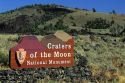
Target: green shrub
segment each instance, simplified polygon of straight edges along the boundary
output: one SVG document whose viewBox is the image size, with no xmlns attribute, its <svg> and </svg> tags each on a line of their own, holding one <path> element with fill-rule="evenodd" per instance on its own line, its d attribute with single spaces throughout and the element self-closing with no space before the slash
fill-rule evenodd
<svg viewBox="0 0 125 83">
<path fill-rule="evenodd" d="M 61 19 L 59 19 L 55 25 L 51 24 L 48 25 L 44 27 L 44 30 L 47 31 L 51 31 L 62 30 L 67 31 L 68 30 L 68 26 L 66 26 L 63 24 L 63 20 Z"/>
<path fill-rule="evenodd" d="M 92 29 L 105 29 L 109 28 L 112 24 L 112 23 L 104 19 L 100 18 L 97 18 L 94 20 L 87 21 L 86 25 L 85 23 L 85 28 Z"/>
<path fill-rule="evenodd" d="M 5 65 L 3 66 L 7 66 L 9 63 L 9 56 L 5 55 L 5 54 L 0 52 L 0 64 Z"/>
<path fill-rule="evenodd" d="M 76 23 L 72 21 L 71 24 L 72 22 L 72 26 L 76 26 Z"/>
<path fill-rule="evenodd" d="M 125 29 L 125 27 L 122 26 L 118 24 L 114 24 L 110 27 L 110 31 L 113 36 L 120 36 Z"/>
<path fill-rule="evenodd" d="M 73 16 L 68 17 L 72 20 L 74 20 Z"/>
<path fill-rule="evenodd" d="M 18 42 L 18 38 L 19 36 L 16 38 L 14 38 L 10 36 L 8 39 L 8 41 L 17 42 Z"/>
</svg>

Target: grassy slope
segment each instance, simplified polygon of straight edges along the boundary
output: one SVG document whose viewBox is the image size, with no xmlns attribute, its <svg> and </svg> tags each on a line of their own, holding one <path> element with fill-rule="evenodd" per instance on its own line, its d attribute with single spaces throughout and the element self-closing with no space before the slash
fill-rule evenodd
<svg viewBox="0 0 125 83">
<path fill-rule="evenodd" d="M 39 15 L 43 15 L 45 12 L 41 10 L 41 13 L 36 12 L 36 9 L 34 8 L 24 8 L 26 9 L 17 10 L 13 12 L 6 13 L 0 14 L 0 20 L 1 22 L 6 21 L 13 19 L 14 19 L 19 16 L 22 15 L 32 16 L 33 14 L 39 16 Z"/>
<path fill-rule="evenodd" d="M 82 29 L 83 26 L 84 28 L 84 25 L 88 22 L 86 21 L 94 20 L 96 18 L 100 18 L 100 17 L 107 20 L 107 21 L 112 22 L 110 21 L 114 20 L 115 24 L 118 24 L 122 26 L 125 26 L 125 15 L 121 15 L 115 14 L 117 15 L 112 14 L 108 14 L 95 12 L 95 13 L 91 11 L 79 10 L 74 10 L 74 12 L 72 13 L 70 13 L 64 16 L 58 17 L 48 21 L 46 24 L 51 24 L 49 23 L 55 24 L 58 20 L 59 19 L 63 19 L 64 24 L 68 26 L 69 26 L 70 29 L 74 29 L 78 30 L 78 31 Z M 111 34 L 109 29 L 91 29 L 91 33 L 92 32 L 96 34 Z M 75 25 L 77 26 L 73 26 L 73 23 L 77 24 Z M 72 17 L 73 17 L 73 19 L 69 18 Z"/>
<path fill-rule="evenodd" d="M 68 8 L 62 7 L 62 9 L 65 9 L 67 11 L 72 11 L 71 13 L 63 14 L 59 16 L 55 16 L 54 18 L 48 20 L 45 25 L 50 24 L 50 23 L 55 24 L 58 20 L 59 19 L 63 19 L 65 25 L 69 26 L 71 28 L 75 29 L 80 30 L 85 23 L 86 25 L 86 22 L 90 20 L 94 20 L 96 18 L 100 18 L 100 17 L 109 21 L 109 22 L 113 20 L 114 20 L 116 24 L 125 25 L 125 15 L 112 14 L 108 14 L 95 12 L 83 10 L 77 9 Z M 7 22 L 5 21 L 14 21 L 15 24 L 16 20 L 16 16 L 17 17 L 21 15 L 25 15 L 30 16 L 30 19 L 28 18 L 30 21 L 31 19 L 34 20 L 38 20 L 35 18 L 31 16 L 34 16 L 40 18 L 42 18 L 40 17 L 46 14 L 47 15 L 45 12 L 45 11 L 42 7 L 44 6 L 39 6 L 39 5 L 37 6 L 33 6 L 32 8 L 32 6 L 29 8 L 26 7 L 25 9 L 25 7 L 21 9 L 18 9 L 12 12 L 1 14 L 0 15 L 0 23 Z M 91 30 L 98 33 L 99 32 L 100 32 L 104 33 L 105 31 Z M 62 10 L 58 12 L 58 9 L 56 13 L 59 14 L 60 12 L 64 12 L 64 10 Z M 43 28 L 44 24 L 40 23 L 42 24 L 38 24 L 38 26 L 42 26 Z M 72 24 L 73 21 L 76 25 L 77 26 L 73 26 L 73 22 Z M 56 8 L 61 8 L 57 6 Z M 47 12 L 51 12 L 48 10 L 47 10 Z M 12 25 L 15 26 L 13 23 L 13 22 L 12 23 Z M 50 9 L 48 8 L 50 7 L 46 8 L 45 9 Z M 73 19 L 69 18 L 72 17 L 73 17 Z M 105 32 L 108 33 L 110 32 Z M 109 30 L 105 30 L 107 31 Z M 18 23 L 19 25 L 19 22 Z"/>
<path fill-rule="evenodd" d="M 33 6 L 28 6 L 24 7 L 14 10 L 3 13 L 0 14 L 0 33 L 20 33 L 27 34 L 25 33 L 22 32 L 26 31 L 28 35 L 28 33 L 31 33 L 32 31 L 32 27 L 35 28 L 39 29 L 38 25 L 42 24 L 40 25 L 44 26 L 44 23 L 47 21 L 63 15 L 73 12 L 73 11 L 67 8 L 58 6 L 56 5 L 35 5 Z M 9 29 L 11 30 L 8 30 Z M 27 32 L 28 31 L 30 32 Z"/>
<path fill-rule="evenodd" d="M 77 26 L 79 27 L 83 26 L 86 22 L 90 20 L 94 20 L 96 18 L 100 18 L 100 17 L 109 21 L 113 20 L 112 19 L 116 22 L 115 23 L 122 25 L 124 25 L 125 23 L 125 16 L 123 15 L 115 15 L 111 14 L 99 13 L 94 12 L 96 13 L 94 13 L 90 11 L 80 10 L 75 10 L 75 12 L 68 14 L 65 16 L 64 15 L 64 19 L 63 17 L 58 17 L 54 19 L 48 21 L 48 23 L 53 23 L 53 24 L 57 22 L 58 20 L 58 19 L 63 18 L 64 23 L 65 24 L 71 26 L 72 26 L 72 22 L 71 24 L 72 20 L 75 24 L 76 23 Z M 72 16 L 74 19 L 73 20 L 69 18 Z"/>
</svg>

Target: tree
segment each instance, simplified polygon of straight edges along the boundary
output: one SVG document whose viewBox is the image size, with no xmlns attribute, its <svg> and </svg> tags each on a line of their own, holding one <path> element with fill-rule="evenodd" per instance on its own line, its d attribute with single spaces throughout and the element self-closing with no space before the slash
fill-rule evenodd
<svg viewBox="0 0 125 83">
<path fill-rule="evenodd" d="M 114 10 L 112 10 L 112 14 L 116 14 L 116 11 Z"/>
<path fill-rule="evenodd" d="M 94 8 L 91 9 L 93 10 L 91 11 L 96 12 L 96 9 Z"/>
</svg>

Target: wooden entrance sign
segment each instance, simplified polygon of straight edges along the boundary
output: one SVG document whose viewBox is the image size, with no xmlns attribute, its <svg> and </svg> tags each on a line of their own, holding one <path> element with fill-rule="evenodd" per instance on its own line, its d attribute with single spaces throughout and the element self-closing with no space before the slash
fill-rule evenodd
<svg viewBox="0 0 125 83">
<path fill-rule="evenodd" d="M 69 67 L 74 65 L 74 42 L 73 37 L 62 31 L 58 31 L 54 34 L 45 36 L 42 40 L 43 41 L 38 41 L 38 39 L 34 36 L 26 36 L 22 37 L 16 46 L 10 49 L 10 66 L 12 69 L 27 68 L 32 68 L 49 67 L 55 67 L 53 68 L 62 67 Z"/>
</svg>

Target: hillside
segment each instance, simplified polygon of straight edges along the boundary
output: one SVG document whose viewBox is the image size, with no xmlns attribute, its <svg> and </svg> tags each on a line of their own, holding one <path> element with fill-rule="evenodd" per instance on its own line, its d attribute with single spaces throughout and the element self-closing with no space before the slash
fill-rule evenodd
<svg viewBox="0 0 125 83">
<path fill-rule="evenodd" d="M 98 32 L 105 34 L 107 33 L 110 34 L 116 34 L 115 31 L 112 33 L 109 32 L 109 29 L 112 28 L 119 26 L 123 28 L 119 34 L 123 34 L 125 30 L 124 28 L 125 26 L 125 15 L 113 14 L 109 14 L 94 12 L 86 10 L 69 8 L 62 6 L 51 4 L 53 5 L 40 5 L 36 4 L 36 5 L 27 6 L 14 10 L 10 11 L 0 14 L 0 33 L 12 33 L 29 34 L 43 34 L 53 33 L 53 31 L 57 30 L 62 29 L 68 32 L 72 32 L 72 28 L 74 31 L 74 29 L 81 32 L 80 30 L 83 29 L 90 28 L 89 32 L 95 33 Z M 91 26 L 96 26 L 93 28 L 91 28 Z M 106 27 L 103 25 L 107 25 Z M 97 22 L 99 21 L 100 23 Z M 95 29 L 97 30 L 92 30 Z M 63 28 L 60 28 L 61 27 Z M 101 30 L 98 30 L 99 29 Z M 103 30 L 104 29 L 106 30 Z M 107 32 L 104 32 L 105 31 Z"/>
<path fill-rule="evenodd" d="M 56 17 L 60 17 L 59 16 L 67 14 L 73 12 L 73 11 L 56 5 L 33 5 L 31 6 L 27 6 L 14 10 L 10 11 L 0 14 L 0 33 L 24 33 L 22 32 L 26 33 L 24 32 L 30 33 L 34 31 L 34 29 L 38 28 L 37 26 L 40 24 L 44 25 L 46 22 L 47 21 L 48 21 Z"/>
<path fill-rule="evenodd" d="M 67 25 L 73 26 L 72 25 L 72 20 L 75 24 L 76 22 L 76 26 L 83 26 L 86 22 L 90 20 L 94 20 L 96 18 L 102 18 L 108 20 L 106 21 L 110 21 L 114 20 L 115 22 L 116 23 L 121 24 L 121 25 L 125 23 L 125 15 L 121 15 L 115 14 L 116 15 L 112 14 L 108 14 L 95 12 L 89 11 L 80 10 L 76 10 L 75 12 L 68 14 L 63 18 L 64 23 Z M 57 21 L 60 17 L 53 19 L 48 22 L 51 23 L 52 22 L 53 23 Z"/>
</svg>

